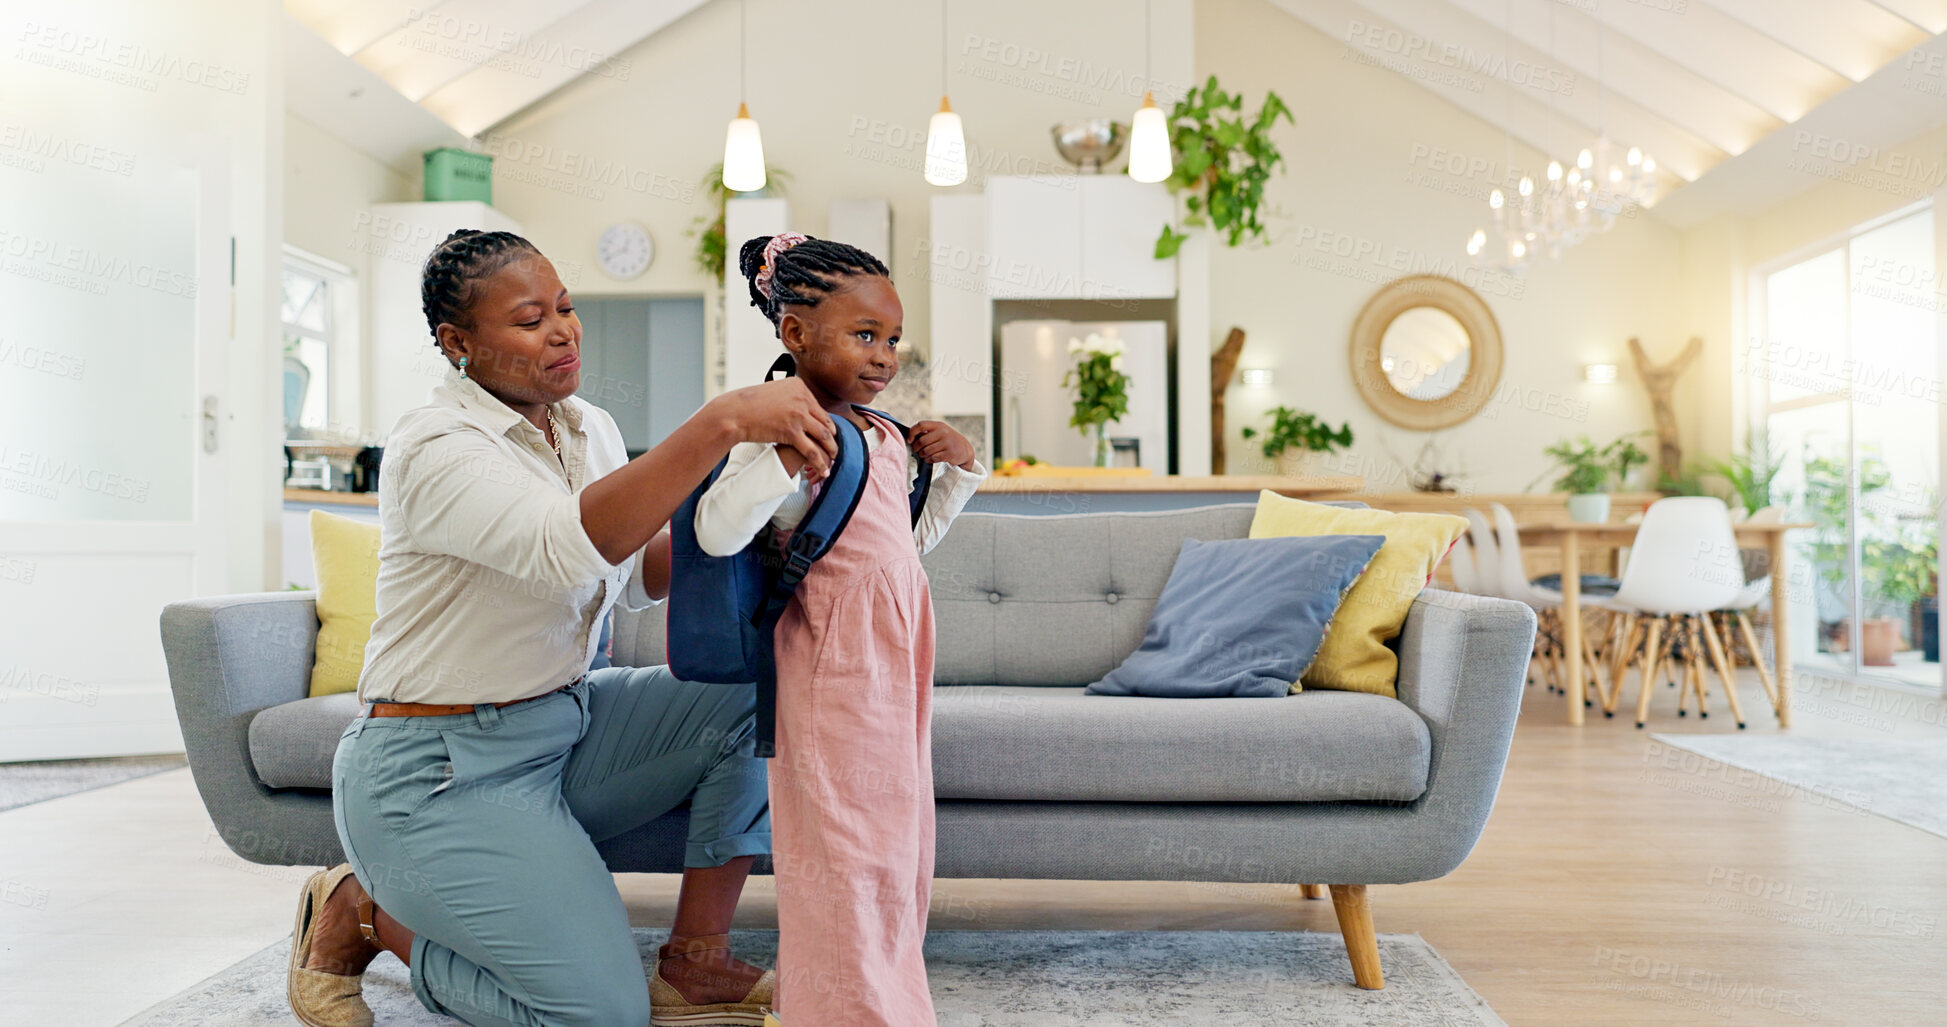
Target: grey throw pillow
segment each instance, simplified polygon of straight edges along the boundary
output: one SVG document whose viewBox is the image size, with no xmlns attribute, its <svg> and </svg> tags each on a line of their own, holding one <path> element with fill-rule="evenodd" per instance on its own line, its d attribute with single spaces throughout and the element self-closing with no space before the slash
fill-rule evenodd
<svg viewBox="0 0 1947 1027">
<path fill-rule="evenodd" d="M 1274 697 L 1287 695 L 1311 663 L 1342 598 L 1386 541 L 1383 535 L 1332 535 L 1210 541 L 1186 539 L 1148 622 L 1141 645 L 1119 667 L 1085 689 L 1088 694 L 1163 697 Z"/>
</svg>

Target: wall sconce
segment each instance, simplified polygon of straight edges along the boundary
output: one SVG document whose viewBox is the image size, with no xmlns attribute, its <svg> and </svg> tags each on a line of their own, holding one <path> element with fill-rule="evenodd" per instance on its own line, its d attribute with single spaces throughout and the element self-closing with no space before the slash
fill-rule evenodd
<svg viewBox="0 0 1947 1027">
<path fill-rule="evenodd" d="M 1612 385 L 1618 381 L 1618 365 L 1611 363 L 1594 363 L 1583 366 L 1585 383 L 1601 385 Z"/>
<path fill-rule="evenodd" d="M 1241 384 L 1248 386 L 1270 386 L 1273 382 L 1273 373 L 1271 369 L 1265 368 L 1249 368 L 1241 371 Z"/>
</svg>

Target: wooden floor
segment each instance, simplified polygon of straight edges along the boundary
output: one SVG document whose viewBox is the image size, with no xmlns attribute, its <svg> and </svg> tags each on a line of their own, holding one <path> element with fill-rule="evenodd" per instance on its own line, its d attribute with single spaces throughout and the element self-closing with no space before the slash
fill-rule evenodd
<svg viewBox="0 0 1947 1027">
<path fill-rule="evenodd" d="M 1596 718 L 1579 730 L 1561 724 L 1560 701 L 1531 687 L 1501 796 L 1480 845 L 1461 870 L 1441 881 L 1371 890 L 1378 930 L 1423 935 L 1510 1024 L 1930 1024 L 1947 1022 L 1947 840 L 1667 750 L 1625 721 Z M 287 933 L 300 870 L 243 865 L 214 839 L 184 770 L 0 814 L 0 1023 L 115 1024 Z M 934 929 L 1338 930 L 1328 901 L 1304 901 L 1295 887 L 1136 883 L 941 881 L 934 900 Z M 1871 689 L 1816 691 L 1799 704 L 1795 735 L 1947 739 L 1947 712 L 1940 703 Z M 638 924 L 665 924 L 673 907 L 674 877 L 630 875 L 618 879 Z M 1660 692 L 1652 711 L 1651 731 L 1732 731 L 1727 714 L 1677 720 L 1674 689 Z M 770 882 L 756 881 L 740 911 L 740 926 L 775 926 Z M 1748 712 L 1764 709 L 1754 681 L 1741 691 Z M 1773 730 L 1758 716 L 1750 732 Z"/>
</svg>

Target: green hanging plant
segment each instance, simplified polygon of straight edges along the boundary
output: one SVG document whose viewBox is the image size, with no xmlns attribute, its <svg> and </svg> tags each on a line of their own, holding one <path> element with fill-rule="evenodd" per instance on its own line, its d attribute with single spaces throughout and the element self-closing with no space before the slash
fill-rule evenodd
<svg viewBox="0 0 1947 1027">
<path fill-rule="evenodd" d="M 731 193 L 722 182 L 722 165 L 721 161 L 710 168 L 703 183 L 703 192 L 715 201 L 714 215 L 699 215 L 685 235 L 698 240 L 693 257 L 696 268 L 714 280 L 721 281 L 727 266 L 727 244 L 725 223 L 726 205 Z M 767 164 L 766 172 L 767 180 L 764 188 L 739 195 L 752 197 L 782 195 L 790 174 Z"/>
<path fill-rule="evenodd" d="M 1243 116 L 1243 95 L 1226 93 L 1212 74 L 1201 88 L 1192 86 L 1172 108 L 1169 120 L 1174 169 L 1165 183 L 1173 192 L 1188 192 L 1183 227 L 1208 226 L 1223 235 L 1227 245 L 1237 247 L 1245 238 L 1262 239 L 1266 229 L 1259 216 L 1265 184 L 1284 161 L 1269 133 L 1279 117 L 1295 125 L 1291 111 L 1275 92 L 1268 92 L 1254 117 Z M 1163 260 L 1175 255 L 1189 235 L 1166 223 L 1155 245 L 1154 258 Z"/>
</svg>

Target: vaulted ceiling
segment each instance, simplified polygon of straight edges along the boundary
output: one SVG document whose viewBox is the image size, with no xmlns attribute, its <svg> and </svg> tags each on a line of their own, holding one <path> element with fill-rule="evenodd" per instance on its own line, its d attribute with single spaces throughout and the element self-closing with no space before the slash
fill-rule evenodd
<svg viewBox="0 0 1947 1027">
<path fill-rule="evenodd" d="M 1271 4 L 1343 44 L 1352 56 L 1394 71 L 1531 146 L 1565 159 L 1602 131 L 1622 146 L 1638 146 L 1655 157 L 1666 180 L 1657 215 L 1681 223 L 1770 203 L 1810 186 L 1804 174 L 1785 171 L 1792 125 L 1835 135 L 1855 146 L 1888 146 L 1947 120 L 1947 0 L 1268 0 Z M 288 15 L 461 136 L 477 136 L 583 75 L 613 74 L 615 58 L 708 0 L 284 0 Z"/>
<path fill-rule="evenodd" d="M 1623 146 L 1637 146 L 1656 157 L 1665 179 L 1658 215 L 1684 224 L 1720 212 L 1750 213 L 1812 184 L 1775 151 L 1808 125 L 1857 147 L 1892 146 L 1947 120 L 1947 63 L 1938 34 L 1947 29 L 1947 0 L 1269 0 L 1276 6 L 1341 43 L 1356 57 L 1396 72 L 1541 151 L 1566 160 L 1600 131 Z M 1738 160 L 1756 149 L 1767 151 L 1751 161 Z"/>
<path fill-rule="evenodd" d="M 478 135 L 585 74 L 615 74 L 614 58 L 701 5 L 705 0 L 318 0 L 285 0 L 285 11 L 340 52 L 347 55 L 464 136 Z"/>
</svg>

